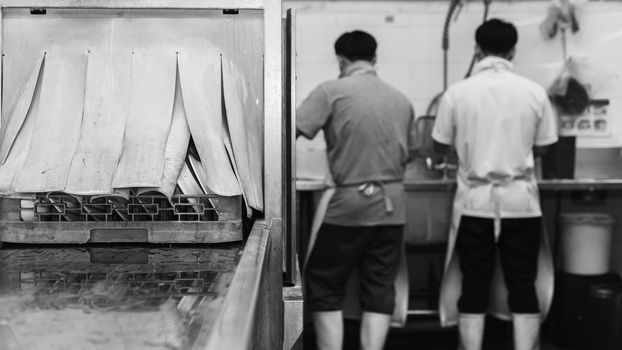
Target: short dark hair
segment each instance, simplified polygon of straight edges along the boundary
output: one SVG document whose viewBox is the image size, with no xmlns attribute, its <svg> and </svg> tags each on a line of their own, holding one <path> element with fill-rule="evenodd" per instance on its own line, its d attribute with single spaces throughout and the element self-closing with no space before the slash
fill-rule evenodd
<svg viewBox="0 0 622 350">
<path fill-rule="evenodd" d="M 477 29 L 475 35 L 476 42 L 482 51 L 493 54 L 502 55 L 509 53 L 515 46 L 518 40 L 518 34 L 515 26 L 511 23 L 496 18 L 485 21 Z"/>
<path fill-rule="evenodd" d="M 377 43 L 373 36 L 363 31 L 355 30 L 356 31 L 347 32 L 341 35 L 336 41 L 334 45 L 335 51 L 337 55 L 341 55 L 351 61 L 362 60 L 371 61 L 375 56 L 377 45 Z"/>
</svg>

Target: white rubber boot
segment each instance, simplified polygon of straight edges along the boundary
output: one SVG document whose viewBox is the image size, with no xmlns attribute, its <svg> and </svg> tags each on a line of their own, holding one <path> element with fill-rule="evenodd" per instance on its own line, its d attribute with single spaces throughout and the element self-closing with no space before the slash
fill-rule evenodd
<svg viewBox="0 0 622 350">
<path fill-rule="evenodd" d="M 540 343 L 539 339 L 541 322 L 541 318 L 540 314 L 513 314 L 512 317 L 513 321 L 514 339 L 514 350 L 540 350 Z"/>
<path fill-rule="evenodd" d="M 459 333 L 459 350 L 482 350 L 483 341 L 485 314 L 466 314 L 460 313 L 458 325 Z"/>
<path fill-rule="evenodd" d="M 328 311 L 326 312 L 313 312 L 312 315 L 315 331 L 317 348 L 319 350 L 341 350 L 342 348 L 344 333 L 343 320 L 342 311 Z"/>
</svg>

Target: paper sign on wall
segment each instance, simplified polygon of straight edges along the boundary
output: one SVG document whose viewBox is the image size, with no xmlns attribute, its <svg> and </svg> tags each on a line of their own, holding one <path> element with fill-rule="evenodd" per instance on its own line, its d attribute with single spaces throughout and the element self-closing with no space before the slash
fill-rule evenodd
<svg viewBox="0 0 622 350">
<path fill-rule="evenodd" d="M 563 136 L 576 136 L 599 137 L 609 137 L 611 134 L 612 125 L 611 117 L 608 113 L 608 109 L 610 105 L 610 101 L 607 99 L 591 99 L 587 110 L 581 116 L 560 116 L 559 134 Z"/>
</svg>

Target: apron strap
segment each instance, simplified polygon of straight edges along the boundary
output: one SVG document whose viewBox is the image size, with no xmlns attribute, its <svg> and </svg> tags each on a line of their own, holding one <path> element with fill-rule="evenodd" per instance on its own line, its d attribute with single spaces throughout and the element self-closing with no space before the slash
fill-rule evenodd
<svg viewBox="0 0 622 350">
<path fill-rule="evenodd" d="M 498 191 L 501 185 L 493 183 L 491 190 L 491 195 L 494 207 L 494 229 L 495 243 L 498 242 L 501 230 L 501 204 L 499 195 Z"/>
<path fill-rule="evenodd" d="M 529 176 L 518 176 L 513 178 L 505 179 L 492 179 L 490 178 L 482 184 L 491 184 L 491 198 L 493 203 L 494 209 L 494 230 L 495 242 L 497 242 L 499 238 L 501 231 L 501 198 L 499 194 L 499 189 L 504 186 L 510 184 L 515 181 L 524 181 L 529 179 Z"/>
</svg>

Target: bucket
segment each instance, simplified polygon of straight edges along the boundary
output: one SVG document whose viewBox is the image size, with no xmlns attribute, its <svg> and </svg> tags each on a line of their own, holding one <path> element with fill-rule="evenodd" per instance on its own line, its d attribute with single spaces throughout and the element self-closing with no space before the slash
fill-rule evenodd
<svg viewBox="0 0 622 350">
<path fill-rule="evenodd" d="M 607 273 L 609 269 L 611 235 L 613 225 L 615 220 L 611 215 L 602 213 L 569 213 L 565 214 L 560 214 L 562 249 L 562 270 L 568 273 L 583 275 L 595 275 Z"/>
</svg>

